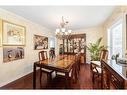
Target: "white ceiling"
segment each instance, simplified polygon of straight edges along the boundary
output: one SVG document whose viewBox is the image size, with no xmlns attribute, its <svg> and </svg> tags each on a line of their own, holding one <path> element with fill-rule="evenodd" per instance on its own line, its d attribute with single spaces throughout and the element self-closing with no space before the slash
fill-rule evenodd
<svg viewBox="0 0 127 95">
<path fill-rule="evenodd" d="M 104 22 L 111 14 L 116 7 L 117 6 L 1 6 L 1 8 L 5 9 L 23 17 L 37 23 L 50 29 L 53 31 L 54 30 L 58 27 L 60 21 L 62 16 L 69 21 L 69 28 L 73 30 L 82 29 L 97 26 L 103 24 Z"/>
</svg>

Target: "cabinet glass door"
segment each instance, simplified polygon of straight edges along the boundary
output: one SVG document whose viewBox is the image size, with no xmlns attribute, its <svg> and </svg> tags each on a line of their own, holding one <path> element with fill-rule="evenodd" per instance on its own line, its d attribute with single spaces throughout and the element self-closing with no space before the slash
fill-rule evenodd
<svg viewBox="0 0 127 95">
<path fill-rule="evenodd" d="M 66 54 L 67 50 L 67 39 L 65 39 L 64 42 L 64 51 Z"/>
</svg>

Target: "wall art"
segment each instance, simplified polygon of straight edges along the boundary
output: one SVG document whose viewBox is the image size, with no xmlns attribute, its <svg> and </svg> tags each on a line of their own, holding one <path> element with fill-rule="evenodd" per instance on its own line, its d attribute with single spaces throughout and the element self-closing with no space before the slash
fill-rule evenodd
<svg viewBox="0 0 127 95">
<path fill-rule="evenodd" d="M 47 49 L 48 49 L 48 37 L 38 35 L 34 35 L 34 50 Z"/>
<path fill-rule="evenodd" d="M 17 60 L 25 58 L 24 57 L 24 47 L 20 47 L 22 46 L 18 47 L 14 46 L 8 47 L 9 46 L 4 46 L 3 49 L 3 62 L 5 62 L 3 63 L 12 61 Z"/>
<path fill-rule="evenodd" d="M 3 33 L 3 45 L 25 45 L 25 31 L 26 33 L 25 29 L 26 30 L 24 26 L 18 25 L 7 21 L 3 20 L 2 26 L 4 27 L 2 27 Z"/>
</svg>

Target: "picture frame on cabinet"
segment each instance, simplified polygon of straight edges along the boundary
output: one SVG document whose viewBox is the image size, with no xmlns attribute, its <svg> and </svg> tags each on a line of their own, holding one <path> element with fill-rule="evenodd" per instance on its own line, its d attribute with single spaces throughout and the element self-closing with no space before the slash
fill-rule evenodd
<svg viewBox="0 0 127 95">
<path fill-rule="evenodd" d="M 7 20 L 2 20 L 2 30 L 3 38 L 2 36 L 3 40 L 2 42 L 5 47 L 6 45 L 9 46 L 14 46 L 19 45 L 17 46 L 21 45 L 19 46 L 25 46 L 26 34 L 26 27 L 21 25 L 15 24 L 11 22 L 5 21 Z"/>
</svg>

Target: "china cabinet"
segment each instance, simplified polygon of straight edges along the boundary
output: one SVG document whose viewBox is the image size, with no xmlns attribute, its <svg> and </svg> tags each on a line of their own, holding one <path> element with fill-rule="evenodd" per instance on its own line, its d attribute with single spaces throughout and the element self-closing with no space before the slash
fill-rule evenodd
<svg viewBox="0 0 127 95">
<path fill-rule="evenodd" d="M 75 54 L 79 52 L 81 52 L 81 63 L 86 63 L 86 34 L 72 34 L 74 35 L 70 35 L 72 36 L 66 39 L 63 39 L 63 50 L 64 54 Z"/>
</svg>

